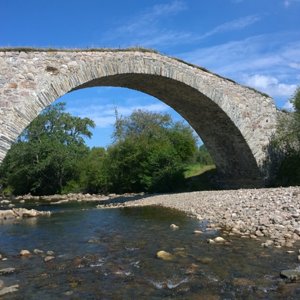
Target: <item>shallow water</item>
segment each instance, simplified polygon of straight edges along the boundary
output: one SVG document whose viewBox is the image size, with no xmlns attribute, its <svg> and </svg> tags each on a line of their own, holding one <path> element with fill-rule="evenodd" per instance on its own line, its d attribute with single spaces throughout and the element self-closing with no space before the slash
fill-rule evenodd
<svg viewBox="0 0 300 300">
<path fill-rule="evenodd" d="M 286 284 L 279 276 L 281 270 L 297 267 L 296 255 L 286 255 L 286 249 L 265 249 L 259 246 L 261 242 L 245 239 L 224 236 L 231 243 L 227 245 L 213 245 L 207 243 L 207 239 L 220 235 L 220 232 L 205 230 L 206 224 L 191 218 L 180 212 L 160 207 L 127 208 L 119 209 L 96 209 L 89 206 L 70 205 L 45 207 L 42 209 L 52 209 L 53 215 L 49 217 L 0 223 L 0 253 L 9 259 L 0 262 L 0 269 L 11 267 L 17 268 L 15 273 L 0 277 L 6 286 L 19 284 L 19 291 L 5 296 L 3 299 L 163 299 L 300 299 L 300 289 L 297 283 Z M 54 251 L 55 259 L 45 263 L 42 255 L 33 254 L 29 257 L 19 257 L 20 249 Z M 154 256 L 158 250 L 164 250 L 174 254 L 174 261 L 161 261 Z M 204 234 L 198 235 L 192 234 L 195 229 L 204 230 Z M 172 222 L 179 226 L 178 230 L 169 229 Z"/>
</svg>

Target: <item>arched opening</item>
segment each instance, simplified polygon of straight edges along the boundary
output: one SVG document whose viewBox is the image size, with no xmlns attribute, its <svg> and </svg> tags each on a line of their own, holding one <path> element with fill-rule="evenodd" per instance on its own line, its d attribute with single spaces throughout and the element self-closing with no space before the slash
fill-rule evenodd
<svg viewBox="0 0 300 300">
<path fill-rule="evenodd" d="M 219 106 L 203 94 L 196 90 L 180 82 L 163 77 L 145 74 L 123 74 L 91 80 L 75 88 L 74 90 L 90 87 L 103 86 L 125 87 L 151 95 L 167 104 L 182 116 L 186 120 L 202 139 L 215 161 L 220 176 L 226 177 L 230 180 L 243 178 L 246 180 L 257 180 L 260 176 L 256 162 L 250 149 L 241 133 L 231 120 Z"/>
</svg>

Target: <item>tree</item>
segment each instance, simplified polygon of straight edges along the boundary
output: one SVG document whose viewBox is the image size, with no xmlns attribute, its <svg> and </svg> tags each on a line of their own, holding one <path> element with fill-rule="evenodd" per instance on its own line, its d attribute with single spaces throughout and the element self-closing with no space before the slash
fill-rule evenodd
<svg viewBox="0 0 300 300">
<path fill-rule="evenodd" d="M 94 147 L 89 152 L 87 156 L 83 159 L 79 165 L 81 171 L 80 176 L 80 185 L 82 190 L 86 192 L 93 193 L 107 193 L 110 189 L 111 184 L 110 183 L 108 175 L 108 171 L 109 165 L 106 161 L 107 153 L 104 148 Z"/>
<path fill-rule="evenodd" d="M 193 157 L 196 147 L 196 140 L 191 129 L 187 126 L 179 122 L 174 123 L 169 115 L 137 110 L 126 118 L 117 118 L 115 125 L 115 130 L 114 135 L 115 141 L 113 145 L 108 148 L 107 163 L 109 166 L 109 176 L 111 184 L 111 189 L 115 192 L 137 192 L 141 191 L 156 192 L 165 192 L 173 190 L 183 179 L 183 173 L 185 164 Z"/>
<path fill-rule="evenodd" d="M 214 163 L 214 162 L 205 145 L 201 145 L 196 153 L 196 159 L 195 157 L 196 162 L 200 163 L 202 165 L 213 165 Z"/>
<path fill-rule="evenodd" d="M 279 119 L 276 136 L 273 142 L 273 147 L 274 145 L 276 155 L 276 159 L 280 161 L 277 173 L 276 184 L 285 186 L 292 185 L 300 185 L 300 87 L 298 87 L 290 101 L 293 105 L 294 111 L 288 113 L 283 111 Z"/>
<path fill-rule="evenodd" d="M 38 195 L 60 193 L 70 180 L 79 177 L 80 171 L 78 167 L 78 163 L 83 156 L 87 155 L 88 151 L 84 141 L 84 137 L 91 137 L 90 128 L 95 126 L 93 121 L 87 118 L 81 118 L 72 116 L 68 113 L 64 112 L 65 107 L 65 103 L 58 103 L 47 108 L 26 128 L 8 153 L 0 168 L 1 182 L 4 187 L 10 190 L 15 194 L 21 194 L 30 193 Z"/>
</svg>

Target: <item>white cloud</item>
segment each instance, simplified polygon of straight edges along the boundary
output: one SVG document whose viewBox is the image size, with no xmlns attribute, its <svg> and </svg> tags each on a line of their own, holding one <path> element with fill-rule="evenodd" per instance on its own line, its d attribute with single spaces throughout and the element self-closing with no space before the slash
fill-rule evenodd
<svg viewBox="0 0 300 300">
<path fill-rule="evenodd" d="M 110 31 L 105 33 L 103 37 L 104 43 L 105 41 L 112 42 L 116 42 L 123 47 L 135 45 L 143 46 L 147 47 L 151 46 L 166 45 L 175 43 L 175 41 L 182 40 L 188 41 L 191 36 L 189 33 L 165 29 L 161 24 L 165 19 L 175 15 L 187 9 L 187 5 L 184 1 L 176 0 L 168 3 L 155 5 L 133 18 L 127 20 L 121 25 Z"/>
<path fill-rule="evenodd" d="M 292 96 L 298 86 L 295 84 L 288 84 L 280 82 L 278 79 L 272 76 L 260 75 L 261 74 L 256 74 L 251 76 L 250 76 L 244 81 L 247 85 L 257 89 L 266 93 L 272 96 L 273 97 L 283 97 L 288 98 Z"/>
<path fill-rule="evenodd" d="M 242 84 L 250 85 L 272 96 L 278 101 L 278 105 L 282 105 L 284 99 L 290 97 L 295 88 L 299 84 L 300 50 L 299 32 L 292 32 L 288 33 L 284 32 L 275 34 L 254 36 L 241 40 L 229 42 L 204 48 L 199 48 L 189 52 L 176 55 L 187 61 L 204 67 L 223 76 L 228 77 Z"/>
<path fill-rule="evenodd" d="M 87 117 L 93 120 L 98 128 L 104 128 L 109 127 L 113 125 L 115 121 L 115 110 L 117 109 L 119 115 L 126 116 L 130 115 L 133 111 L 138 110 L 144 110 L 154 112 L 164 112 L 169 111 L 170 107 L 162 103 L 157 103 L 153 104 L 146 105 L 124 106 L 116 106 L 112 104 L 102 105 L 89 105 L 82 108 L 69 108 L 69 112 L 76 115 L 80 117 Z"/>
<path fill-rule="evenodd" d="M 142 13 L 132 18 L 127 20 L 121 25 L 120 25 L 108 32 L 104 33 L 102 42 L 116 44 L 120 47 L 137 46 L 161 48 L 166 46 L 170 47 L 176 45 L 191 44 L 197 42 L 214 35 L 226 32 L 240 30 L 249 26 L 259 21 L 260 17 L 256 15 L 247 16 L 229 21 L 219 25 L 204 33 L 194 32 L 189 32 L 178 30 L 168 29 L 165 24 L 165 20 L 182 12 L 183 11 L 188 9 L 186 2 L 177 0 L 164 4 L 155 5 Z"/>
<path fill-rule="evenodd" d="M 201 39 L 220 33 L 230 31 L 239 30 L 249 26 L 255 23 L 260 20 L 260 16 L 259 18 L 257 15 L 252 15 L 248 16 L 233 20 L 222 24 L 209 31 L 201 36 L 200 35 L 200 39 Z"/>
<path fill-rule="evenodd" d="M 151 8 L 147 11 L 141 14 L 134 19 L 132 19 L 124 25 L 119 27 L 118 30 L 123 33 L 127 32 L 131 33 L 135 33 L 145 27 L 147 28 L 157 22 L 160 18 L 169 16 L 174 15 L 186 9 L 187 8 L 186 4 L 182 1 L 177 0 L 171 2 L 167 4 L 162 4 L 156 5 Z"/>
<path fill-rule="evenodd" d="M 290 101 L 286 101 L 282 108 L 286 110 L 290 111 L 294 110 L 294 108 L 291 102 Z"/>
</svg>

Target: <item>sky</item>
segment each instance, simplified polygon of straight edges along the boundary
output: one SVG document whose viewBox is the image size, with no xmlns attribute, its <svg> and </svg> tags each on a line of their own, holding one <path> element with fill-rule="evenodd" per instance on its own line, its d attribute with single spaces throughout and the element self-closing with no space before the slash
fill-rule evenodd
<svg viewBox="0 0 300 300">
<path fill-rule="evenodd" d="M 255 88 L 270 95 L 279 108 L 292 109 L 289 101 L 300 81 L 300 0 L 139 0 L 0 0 L 0 47 L 28 46 L 36 47 L 79 48 L 121 48 L 138 46 L 155 49 L 164 54 L 177 57 L 234 80 L 241 84 Z M 110 145 L 116 107 L 120 115 L 127 116 L 134 110 L 139 109 L 171 114 L 175 121 L 182 119 L 176 112 L 159 100 L 148 95 L 130 89 L 107 87 L 98 87 L 76 91 L 65 95 L 57 100 L 65 102 L 67 111 L 80 117 L 89 117 L 95 121 L 96 127 L 93 131 L 93 138 L 87 142 L 89 146 L 105 146 Z"/>
</svg>

